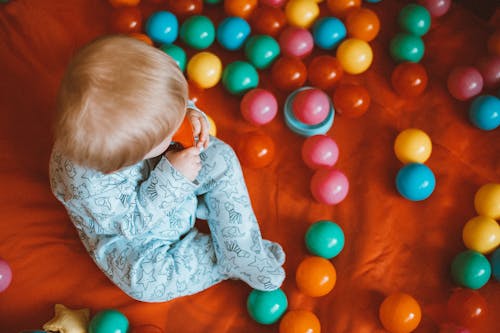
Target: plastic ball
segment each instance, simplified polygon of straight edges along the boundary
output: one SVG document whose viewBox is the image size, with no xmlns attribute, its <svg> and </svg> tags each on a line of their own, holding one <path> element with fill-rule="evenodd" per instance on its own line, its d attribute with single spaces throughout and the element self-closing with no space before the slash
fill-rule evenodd
<svg viewBox="0 0 500 333">
<path fill-rule="evenodd" d="M 207 48 L 214 42 L 215 38 L 215 29 L 213 24 L 211 20 L 207 16 L 199 15 L 195 15 L 187 19 L 182 25 L 180 31 L 180 36 L 183 42 L 189 46 L 195 49 L 199 50 Z"/>
<path fill-rule="evenodd" d="M 497 29 L 495 32 L 490 35 L 487 41 L 487 47 L 489 52 L 493 55 L 500 56 L 500 29 Z"/>
<path fill-rule="evenodd" d="M 260 0 L 260 3 L 266 5 L 274 7 L 279 7 L 283 6 L 286 2 L 288 0 Z"/>
<path fill-rule="evenodd" d="M 470 328 L 477 327 L 485 318 L 487 314 L 487 303 L 483 296 L 482 296 L 476 291 L 468 289 L 457 288 L 452 293 L 447 302 L 446 311 L 447 309 L 447 316 L 450 321 L 456 324 Z"/>
<path fill-rule="evenodd" d="M 314 40 L 312 35 L 307 29 L 303 28 L 290 26 L 286 28 L 280 35 L 279 40 L 279 44 L 284 55 L 289 56 L 295 57 L 302 58 L 308 55 L 312 52 L 314 45 Z"/>
<path fill-rule="evenodd" d="M 465 225 L 462 231 L 462 236 L 465 246 L 469 249 L 485 254 L 489 253 L 496 249 L 500 244 L 500 227 L 496 221 L 491 218 L 484 216 L 478 216 L 469 220 Z"/>
<path fill-rule="evenodd" d="M 204 0 L 205 3 L 212 5 L 218 4 L 222 2 L 224 0 Z"/>
<path fill-rule="evenodd" d="M 309 28 L 313 23 L 319 15 L 320 11 L 318 4 L 313 0 L 289 0 L 285 7 L 285 14 L 289 25 L 305 28 Z"/>
<path fill-rule="evenodd" d="M 207 115 L 208 120 L 209 124 L 209 135 L 216 137 L 217 133 L 217 130 L 215 122 L 211 117 Z"/>
<path fill-rule="evenodd" d="M 243 166 L 256 169 L 266 167 L 273 162 L 275 155 L 275 144 L 272 138 L 266 134 L 253 132 L 251 133 L 243 134 L 240 139 L 236 149 L 237 154 Z"/>
<path fill-rule="evenodd" d="M 361 85 L 347 84 L 343 84 L 336 89 L 333 94 L 333 101 L 334 107 L 337 113 L 345 116 L 352 117 L 358 117 L 364 114 L 369 109 L 371 102 L 371 98 L 369 93 L 367 89 Z"/>
<path fill-rule="evenodd" d="M 180 69 L 184 72 L 186 68 L 187 57 L 185 51 L 180 47 L 176 45 L 172 44 L 164 44 L 159 48 L 175 60 Z"/>
<path fill-rule="evenodd" d="M 429 12 L 432 17 L 438 17 L 442 16 L 447 13 L 451 5 L 452 0 L 419 0 L 418 3 L 426 8 Z"/>
<path fill-rule="evenodd" d="M 485 87 L 489 88 L 493 88 L 500 87 L 500 56 L 495 56 L 491 55 L 481 59 L 480 60 L 477 65 L 477 67 L 483 79 L 483 83 Z"/>
<path fill-rule="evenodd" d="M 424 163 L 430 157 L 432 150 L 432 143 L 430 137 L 423 131 L 419 129 L 411 128 L 399 133 L 394 143 L 394 151 L 397 157 L 403 164 L 412 163 Z"/>
<path fill-rule="evenodd" d="M 379 309 L 379 318 L 384 328 L 391 333 L 407 333 L 411 332 L 417 328 L 421 319 L 421 308 L 417 301 L 411 296 L 401 292 L 389 295 L 382 303 Z"/>
<path fill-rule="evenodd" d="M 235 61 L 226 66 L 223 72 L 222 81 L 225 88 L 232 94 L 238 95 L 244 93 L 249 90 L 254 88 L 258 86 L 259 80 L 259 76 L 256 70 L 250 63 L 242 61 Z"/>
<path fill-rule="evenodd" d="M 316 256 L 310 256 L 301 261 L 296 271 L 296 283 L 299 290 L 306 295 L 313 297 L 318 297 L 326 295 L 334 288 L 336 281 L 336 271 L 332 263 L 328 260 L 324 258 Z"/>
<path fill-rule="evenodd" d="M 315 44 L 320 48 L 327 50 L 331 50 L 335 48 L 346 38 L 347 32 L 344 23 L 340 20 L 334 17 L 325 17 L 316 21 L 313 27 L 313 35 Z"/>
<path fill-rule="evenodd" d="M 127 333 L 129 325 L 128 319 L 120 312 L 116 310 L 104 310 L 99 312 L 90 320 L 89 327 L 89 333 L 107 333 L 111 332 L 116 333 Z"/>
<path fill-rule="evenodd" d="M 328 115 L 330 108 L 330 101 L 327 95 L 320 89 L 313 88 L 303 90 L 297 93 L 292 104 L 292 110 L 295 117 L 300 121 L 309 125 L 315 125 L 324 121 Z"/>
<path fill-rule="evenodd" d="M 347 15 L 345 20 L 345 24 L 348 36 L 366 41 L 367 42 L 372 41 L 378 35 L 380 28 L 380 22 L 378 17 L 376 13 L 370 9 L 364 8 L 356 8 L 349 11 Z"/>
<path fill-rule="evenodd" d="M 439 333 L 470 333 L 472 332 L 468 329 L 463 327 L 457 326 L 453 324 L 444 324 L 440 326 L 440 328 Z"/>
<path fill-rule="evenodd" d="M 143 42 L 151 46 L 153 46 L 153 42 L 150 37 L 149 38 L 146 34 L 140 33 L 136 33 L 132 32 L 134 33 L 129 33 L 128 36 L 134 38 Z"/>
<path fill-rule="evenodd" d="M 402 8 L 399 14 L 398 19 L 399 24 L 402 30 L 413 34 L 418 36 L 422 36 L 426 34 L 430 27 L 431 21 L 431 17 L 429 11 L 423 6 L 416 4 L 409 4 Z"/>
<path fill-rule="evenodd" d="M 176 17 L 173 13 L 166 11 L 160 11 L 152 14 L 148 19 L 146 23 L 145 29 L 147 34 L 152 40 L 156 42 L 161 43 L 171 44 L 177 39 L 178 35 L 178 22 Z"/>
<path fill-rule="evenodd" d="M 493 253 L 490 258 L 490 261 L 492 269 L 492 274 L 497 281 L 500 281 L 500 248 L 497 248 Z"/>
<path fill-rule="evenodd" d="M 189 79 L 193 82 L 199 87 L 205 89 L 210 88 L 214 86 L 220 81 L 222 69 L 222 65 L 221 61 L 215 54 L 208 52 L 204 51 L 196 54 L 190 59 L 187 65 L 187 75 Z"/>
<path fill-rule="evenodd" d="M 280 322 L 279 329 L 279 333 L 320 333 L 321 329 L 321 325 L 319 320 L 315 314 L 309 311 L 303 310 L 294 310 L 286 312 Z"/>
<path fill-rule="evenodd" d="M 487 131 L 497 129 L 500 125 L 500 98 L 496 97 L 492 95 L 482 95 L 475 98 L 471 104 L 469 110 L 469 118 L 473 125 L 482 130 Z"/>
<path fill-rule="evenodd" d="M 138 7 L 124 7 L 115 9 L 111 14 L 110 22 L 111 30 L 116 33 L 125 33 L 140 32 L 142 28 L 142 14 Z"/>
<path fill-rule="evenodd" d="M 334 166 L 338 159 L 339 154 L 339 150 L 337 144 L 333 139 L 326 135 L 322 134 L 319 134 L 308 137 L 304 142 L 302 146 L 301 152 L 302 158 L 305 164 L 310 168 L 315 170 L 323 167 L 330 168 Z"/>
<path fill-rule="evenodd" d="M 288 303 L 285 293 L 280 288 L 273 291 L 265 291 L 253 290 L 249 295 L 247 301 L 247 309 L 250 316 L 258 323 L 268 325 L 277 322 L 287 309 Z"/>
<path fill-rule="evenodd" d="M 203 10 L 203 0 L 167 0 L 166 3 L 167 8 L 178 17 L 181 18 L 197 14 L 201 14 Z"/>
<path fill-rule="evenodd" d="M 420 96 L 425 90 L 427 86 L 428 80 L 427 72 L 424 66 L 418 63 L 404 62 L 396 66 L 391 75 L 391 82 L 394 89 L 400 96 L 410 98 Z"/>
<path fill-rule="evenodd" d="M 418 62 L 422 59 L 424 55 L 425 49 L 424 43 L 420 37 L 409 33 L 398 33 L 395 37 L 391 39 L 390 44 L 390 53 L 393 59 L 398 62 L 408 61 L 411 62 Z"/>
<path fill-rule="evenodd" d="M 480 215 L 489 217 L 495 220 L 500 220 L 500 184 L 496 183 L 489 183 L 480 187 L 476 193 L 474 199 L 474 205 L 476 212 Z"/>
<path fill-rule="evenodd" d="M 361 5 L 361 0 L 327 0 L 327 6 L 332 15 L 337 17 L 340 18 L 344 18 L 348 12 L 352 9 L 359 8 Z"/>
<path fill-rule="evenodd" d="M 228 17 L 221 21 L 221 22 L 217 28 L 216 38 L 219 44 L 223 47 L 228 50 L 237 50 L 241 48 L 247 39 L 251 32 L 250 25 L 243 19 L 239 17 Z"/>
<path fill-rule="evenodd" d="M 274 95 L 270 91 L 263 89 L 257 88 L 249 91 L 245 94 L 240 104 L 240 110 L 245 120 L 252 124 L 257 126 L 266 124 L 272 121 L 277 114 L 278 108 L 278 104 Z"/>
<path fill-rule="evenodd" d="M 260 34 L 264 34 L 276 37 L 285 26 L 286 24 L 286 17 L 284 12 L 280 8 L 276 8 L 267 6 L 257 7 L 250 17 L 250 23 L 255 33 Z"/>
<path fill-rule="evenodd" d="M 343 249 L 345 242 L 344 234 L 340 226 L 334 222 L 323 220 L 324 221 L 319 221 L 311 225 L 308 229 L 305 235 L 305 241 L 307 249 L 313 254 L 327 259 L 331 259 L 337 256 Z"/>
<path fill-rule="evenodd" d="M 343 41 L 338 47 L 336 53 L 337 58 L 340 62 L 345 72 L 352 74 L 359 74 L 365 72 L 370 66 L 372 62 L 373 58 L 373 53 L 371 48 L 369 44 L 361 39 L 350 38 Z"/>
<path fill-rule="evenodd" d="M 140 2 L 142 0 L 109 0 L 109 2 L 112 6 L 116 8 L 120 7 L 129 6 L 137 6 Z"/>
<path fill-rule="evenodd" d="M 306 80 L 307 76 L 307 71 L 306 67 L 303 62 L 299 59 L 294 57 L 281 57 L 274 62 L 271 68 L 271 75 L 272 81 L 275 87 L 281 90 L 285 91 L 289 91 L 297 89 L 303 86 Z"/>
<path fill-rule="evenodd" d="M 259 69 L 265 69 L 270 66 L 275 59 L 279 56 L 280 52 L 280 48 L 278 43 L 273 37 L 266 35 L 255 35 L 250 37 L 245 44 L 245 55 L 254 66 Z"/>
<path fill-rule="evenodd" d="M 482 77 L 480 73 L 476 68 L 472 67 L 467 67 L 457 67 L 452 70 L 449 75 L 447 81 L 447 86 L 449 91 L 452 96 L 459 100 L 465 101 L 479 94 L 483 87 L 483 81 Z"/>
<path fill-rule="evenodd" d="M 318 202 L 330 205 L 337 204 L 344 200 L 348 193 L 349 189 L 349 183 L 347 177 L 343 173 L 338 170 L 332 169 L 318 169 L 312 177 L 310 188 L 313 196 Z"/>
<path fill-rule="evenodd" d="M 453 260 L 451 267 L 451 274 L 453 279 L 458 285 L 473 289 L 478 289 L 484 286 L 488 281 L 491 275 L 491 267 L 489 262 L 485 256 L 478 252 L 469 250 L 459 253 Z"/>
<path fill-rule="evenodd" d="M 237 16 L 247 20 L 250 16 L 257 6 L 258 2 L 257 0 L 233 0 L 227 1 L 224 1 L 224 10 L 228 16 Z"/>
<path fill-rule="evenodd" d="M 327 91 L 332 89 L 340 80 L 343 76 L 343 69 L 338 59 L 332 56 L 326 55 L 322 55 L 314 58 L 312 60 L 309 64 L 307 72 L 308 72 L 308 80 L 311 85 L 323 90 Z"/>
<path fill-rule="evenodd" d="M 4 259 L 0 258 L 0 292 L 2 292 L 6 290 L 9 286 L 12 280 L 12 271 L 9 265 Z"/>
<path fill-rule="evenodd" d="M 419 201 L 427 199 L 431 195 L 435 188 L 435 177 L 431 169 L 426 166 L 426 165 L 418 163 L 410 163 L 401 168 L 398 173 L 396 179 L 396 187 L 399 193 L 405 198 L 412 201 Z"/>
</svg>

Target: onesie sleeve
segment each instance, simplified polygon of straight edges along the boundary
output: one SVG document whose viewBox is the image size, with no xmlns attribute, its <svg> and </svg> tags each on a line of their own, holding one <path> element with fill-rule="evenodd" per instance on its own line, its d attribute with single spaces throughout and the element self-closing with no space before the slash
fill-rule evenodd
<svg viewBox="0 0 500 333">
<path fill-rule="evenodd" d="M 97 171 L 80 167 L 56 152 L 52 154 L 50 165 L 51 187 L 55 195 L 65 206 L 76 227 L 89 233 L 108 235 L 122 235 L 128 238 L 145 233 L 159 223 L 165 223 L 194 191 L 196 186 L 175 169 L 165 157 L 161 157 L 160 161 L 152 168 L 148 168 L 145 161 L 111 174 L 104 174 Z"/>
</svg>

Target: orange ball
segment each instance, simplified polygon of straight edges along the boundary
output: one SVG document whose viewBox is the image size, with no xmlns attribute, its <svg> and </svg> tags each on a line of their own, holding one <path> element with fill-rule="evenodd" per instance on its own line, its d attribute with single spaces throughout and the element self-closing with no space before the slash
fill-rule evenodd
<svg viewBox="0 0 500 333">
<path fill-rule="evenodd" d="M 271 137 L 263 133 L 251 132 L 241 136 L 236 151 L 242 165 L 251 168 L 260 168 L 268 166 L 273 161 L 275 154 L 275 143 Z"/>
<path fill-rule="evenodd" d="M 136 6 L 140 3 L 141 0 L 109 0 L 109 2 L 112 6 L 116 8 L 117 7 Z"/>
<path fill-rule="evenodd" d="M 316 256 L 312 256 L 304 259 L 299 265 L 296 272 L 296 284 L 300 291 L 309 296 L 316 297 L 323 296 L 329 293 L 335 285 L 336 281 L 336 271 L 332 263 L 328 260 L 324 258 Z"/>
<path fill-rule="evenodd" d="M 137 39 L 144 42 L 149 45 L 152 46 L 153 46 L 153 43 L 151 39 L 146 35 L 142 33 L 138 33 L 134 32 L 135 33 L 130 33 L 129 36 Z"/>
<path fill-rule="evenodd" d="M 496 30 L 488 39 L 487 43 L 488 51 L 492 54 L 498 56 L 500 56 L 500 30 Z"/>
<path fill-rule="evenodd" d="M 236 16 L 240 17 L 244 19 L 248 19 L 254 10 L 257 6 L 258 2 L 257 0 L 229 0 L 231 1 L 224 0 L 224 10 L 228 16 Z"/>
<path fill-rule="evenodd" d="M 421 310 L 417 301 L 410 295 L 403 293 L 394 293 L 386 298 L 382 303 L 379 309 L 379 317 L 381 322 L 385 329 L 391 333 L 409 333 L 416 329 L 420 322 L 421 318 Z"/>
<path fill-rule="evenodd" d="M 374 39 L 378 35 L 380 28 L 380 22 L 378 17 L 376 13 L 369 9 L 363 8 L 354 8 L 348 12 L 346 18 L 345 23 L 347 32 L 349 36 L 363 40 L 368 42 Z"/>
<path fill-rule="evenodd" d="M 347 14 L 348 11 L 354 8 L 358 8 L 361 7 L 361 0 L 327 0 L 327 6 L 333 16 L 335 16 L 339 18 L 344 18 Z"/>
<path fill-rule="evenodd" d="M 303 310 L 291 310 L 285 314 L 281 320 L 279 327 L 279 333 L 320 333 L 321 329 L 320 321 L 315 314 L 309 311 Z"/>
</svg>

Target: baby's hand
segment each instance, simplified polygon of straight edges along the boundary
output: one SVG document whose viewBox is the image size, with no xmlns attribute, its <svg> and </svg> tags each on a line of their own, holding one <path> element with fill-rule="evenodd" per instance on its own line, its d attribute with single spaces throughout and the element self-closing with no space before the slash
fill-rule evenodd
<svg viewBox="0 0 500 333">
<path fill-rule="evenodd" d="M 209 124 L 207 120 L 203 115 L 203 114 L 195 110 L 188 109 L 187 116 L 190 121 L 192 125 L 194 137 L 198 137 L 197 147 L 201 148 L 202 147 L 206 149 L 208 147 L 209 139 Z"/>
<path fill-rule="evenodd" d="M 165 154 L 166 157 L 175 169 L 185 176 L 191 182 L 195 180 L 198 175 L 201 168 L 200 150 L 196 147 L 191 147 L 186 149 L 178 151 L 170 151 Z"/>
</svg>

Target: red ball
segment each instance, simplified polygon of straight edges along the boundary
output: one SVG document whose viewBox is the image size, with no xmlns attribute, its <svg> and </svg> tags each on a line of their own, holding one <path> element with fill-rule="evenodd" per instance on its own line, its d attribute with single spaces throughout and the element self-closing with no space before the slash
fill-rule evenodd
<svg viewBox="0 0 500 333">
<path fill-rule="evenodd" d="M 275 37 L 279 34 L 286 24 L 286 18 L 284 13 L 282 9 L 273 7 L 266 6 L 262 6 L 254 10 L 250 17 L 250 24 L 252 28 L 254 33 L 260 34 L 264 34 L 269 35 Z"/>
<path fill-rule="evenodd" d="M 305 65 L 300 59 L 291 57 L 281 57 L 273 63 L 271 70 L 271 74 L 272 80 L 275 86 L 279 89 L 285 91 L 289 91 L 294 90 L 304 85 L 307 77 L 307 70 Z"/>
<path fill-rule="evenodd" d="M 311 192 L 313 196 L 318 202 L 331 205 L 337 204 L 344 200 L 348 193 L 349 187 L 349 183 L 347 177 L 340 171 L 333 169 L 320 168 L 322 169 L 317 170 L 313 176 L 311 182 Z"/>
<path fill-rule="evenodd" d="M 482 296 L 476 291 L 469 289 L 464 289 L 460 288 L 454 290 L 447 303 L 447 309 L 448 319 L 455 324 L 469 328 L 473 328 L 479 325 L 484 319 L 487 313 L 487 303 L 483 296 Z"/>
<path fill-rule="evenodd" d="M 358 117 L 364 114 L 368 109 L 371 103 L 371 99 L 368 90 L 364 87 L 359 85 L 349 84 L 345 84 L 338 87 L 334 92 L 333 97 L 333 101 L 334 107 L 336 112 L 342 115 L 345 115 L 349 117 Z"/>
<path fill-rule="evenodd" d="M 242 165 L 251 168 L 260 168 L 268 166 L 273 161 L 275 154 L 275 145 L 273 139 L 269 136 L 263 133 L 251 132 L 241 136 L 236 151 Z"/>
<path fill-rule="evenodd" d="M 203 0 L 167 0 L 167 6 L 168 10 L 177 16 L 181 18 L 202 13 L 203 9 Z"/>
<path fill-rule="evenodd" d="M 334 166 L 338 159 L 339 153 L 338 147 L 336 143 L 333 139 L 326 135 L 321 134 L 309 137 L 305 140 L 302 146 L 301 152 L 303 160 L 308 167 L 312 169 L 318 169 L 323 167 L 330 168 Z"/>
<path fill-rule="evenodd" d="M 110 20 L 110 27 L 113 32 L 126 34 L 140 32 L 142 28 L 142 14 L 138 7 L 121 7 L 113 10 Z"/>
<path fill-rule="evenodd" d="M 477 95 L 482 91 L 483 85 L 483 79 L 480 73 L 476 68 L 469 66 L 461 66 L 453 69 L 450 73 L 448 77 L 447 83 L 448 89 L 451 95 L 457 99 L 463 101 L 467 100 Z"/>
<path fill-rule="evenodd" d="M 479 60 L 477 67 L 481 74 L 483 78 L 484 84 L 485 87 L 495 89 L 500 86 L 500 56 L 490 55 Z"/>
<path fill-rule="evenodd" d="M 426 70 L 424 66 L 418 63 L 405 62 L 396 66 L 392 73 L 391 78 L 391 82 L 394 89 L 398 94 L 404 97 L 416 97 L 422 94 L 426 88 L 428 81 L 428 76 Z"/>
<path fill-rule="evenodd" d="M 327 91 L 331 89 L 339 82 L 343 75 L 343 69 L 338 59 L 332 56 L 326 55 L 322 55 L 314 58 L 310 63 L 308 69 L 308 79 L 311 85 L 316 87 Z"/>
</svg>

